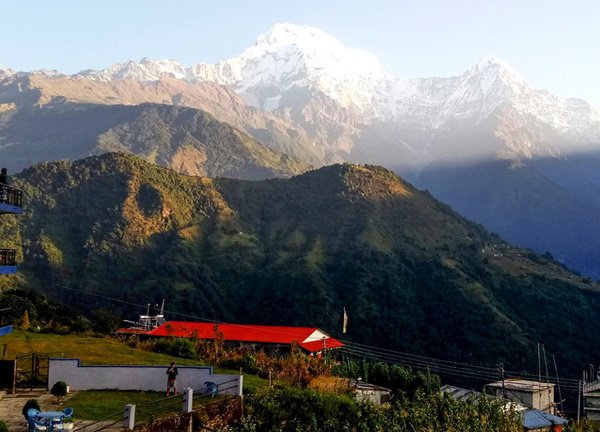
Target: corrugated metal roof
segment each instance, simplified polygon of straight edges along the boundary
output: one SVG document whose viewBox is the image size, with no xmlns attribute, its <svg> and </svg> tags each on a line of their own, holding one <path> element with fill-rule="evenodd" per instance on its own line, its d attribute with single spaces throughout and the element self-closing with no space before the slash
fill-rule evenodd
<svg viewBox="0 0 600 432">
<path fill-rule="evenodd" d="M 278 344 L 289 344 L 296 343 L 307 351 L 312 352 L 342 347 L 343 343 L 331 337 L 315 327 L 268 326 L 262 325 L 254 325 L 238 324 L 190 322 L 176 321 L 169 321 L 147 333 L 151 336 L 174 337 L 196 337 L 200 339 L 215 339 L 215 325 L 225 341 L 233 341 Z"/>
<path fill-rule="evenodd" d="M 568 420 L 558 416 L 554 415 L 538 410 L 526 410 L 523 415 L 523 424 L 526 429 L 534 429 L 548 427 L 554 425 L 562 425 L 568 423 Z"/>
<path fill-rule="evenodd" d="M 468 400 L 471 397 L 476 398 L 481 397 L 481 393 L 473 390 L 457 387 L 450 385 L 445 385 L 441 387 L 441 391 L 448 394 L 452 397 L 457 400 L 464 401 Z"/>
</svg>

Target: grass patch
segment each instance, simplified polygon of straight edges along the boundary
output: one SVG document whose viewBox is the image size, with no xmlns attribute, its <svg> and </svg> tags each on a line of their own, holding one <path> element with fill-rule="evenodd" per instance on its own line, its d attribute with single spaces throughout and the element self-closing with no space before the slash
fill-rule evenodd
<svg viewBox="0 0 600 432">
<path fill-rule="evenodd" d="M 79 419 L 92 420 L 99 420 L 105 418 L 110 415 L 122 411 L 127 404 L 141 404 L 164 398 L 163 392 L 147 392 L 100 390 L 98 391 L 86 391 L 78 392 L 68 400 L 68 405 L 73 407 L 75 417 Z M 123 415 L 119 414 L 114 417 L 122 419 Z"/>
<path fill-rule="evenodd" d="M 110 337 L 97 337 L 82 335 L 62 335 L 37 333 L 20 330 L 16 330 L 12 333 L 2 337 L 1 342 L 7 345 L 7 359 L 13 359 L 20 355 L 34 352 L 52 357 L 65 358 L 79 358 L 84 365 L 101 365 L 105 364 L 116 365 L 167 365 L 172 361 L 176 361 L 179 366 L 207 366 L 207 361 L 179 358 L 131 347 L 126 343 Z M 266 386 L 268 381 L 253 375 L 244 374 L 244 388 L 249 389 Z M 214 367 L 214 373 L 231 374 L 237 374 L 239 371 Z"/>
<path fill-rule="evenodd" d="M 166 398 L 163 392 L 139 391 L 98 390 L 96 391 L 84 391 L 75 393 L 65 404 L 73 408 L 77 419 L 88 420 L 100 420 L 112 416 L 109 420 L 120 420 L 123 416 L 122 412 L 127 404 L 136 404 L 136 422 L 146 422 L 176 413 L 181 412 L 183 402 L 182 395 Z M 213 399 L 206 397 L 195 396 L 193 406 L 197 407 L 209 404 L 224 399 L 221 397 Z"/>
<path fill-rule="evenodd" d="M 121 341 L 107 336 L 97 337 L 82 335 L 63 335 L 29 332 L 16 329 L 14 332 L 2 338 L 2 343 L 7 344 L 7 359 L 13 359 L 17 356 L 34 352 L 52 357 L 63 358 L 78 358 L 85 364 L 100 365 L 104 364 L 135 365 L 168 365 L 172 360 L 181 365 L 205 365 L 202 361 L 177 358 L 164 354 L 155 353 L 132 347 Z"/>
</svg>

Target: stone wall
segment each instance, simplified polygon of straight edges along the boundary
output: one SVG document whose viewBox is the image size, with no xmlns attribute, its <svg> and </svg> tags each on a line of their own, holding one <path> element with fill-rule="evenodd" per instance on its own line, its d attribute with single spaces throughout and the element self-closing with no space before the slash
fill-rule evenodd
<svg viewBox="0 0 600 432">
<path fill-rule="evenodd" d="M 180 432 L 212 430 L 221 430 L 225 429 L 233 422 L 242 418 L 242 406 L 243 402 L 241 397 L 233 397 L 228 399 L 197 408 L 191 413 L 183 413 L 173 415 L 156 420 L 152 423 L 135 427 L 134 432 Z"/>
<path fill-rule="evenodd" d="M 150 424 L 138 426 L 133 430 L 136 432 L 186 432 L 191 429 L 192 413 L 186 413 L 184 414 L 179 414 L 166 417 L 156 420 Z"/>
</svg>

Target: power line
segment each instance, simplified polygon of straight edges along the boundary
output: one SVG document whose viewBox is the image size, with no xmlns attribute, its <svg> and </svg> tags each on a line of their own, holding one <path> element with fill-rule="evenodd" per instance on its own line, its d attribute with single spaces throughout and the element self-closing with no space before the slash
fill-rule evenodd
<svg viewBox="0 0 600 432">
<path fill-rule="evenodd" d="M 349 342 L 345 342 L 346 345 L 342 348 L 343 352 L 356 357 L 368 358 L 368 359 L 400 364 L 418 369 L 427 370 L 434 372 L 455 376 L 485 380 L 497 380 L 498 377 L 496 368 L 489 368 L 472 364 L 455 362 L 427 357 L 408 354 L 390 350 Z M 530 374 L 506 371 L 510 378 L 517 379 L 529 379 L 533 378 Z M 563 380 L 561 382 L 563 388 L 572 390 L 576 390 L 577 384 L 576 380 Z"/>
<path fill-rule="evenodd" d="M 368 345 L 350 341 L 342 340 L 346 347 L 351 347 L 382 354 L 388 354 L 409 360 L 433 362 L 437 365 L 442 365 L 452 367 L 460 367 L 467 368 L 470 370 L 476 370 L 480 372 L 495 374 L 497 373 L 497 369 L 474 364 L 440 359 L 407 353 Z M 505 371 L 505 373 L 511 376 L 526 379 L 533 379 L 535 375 L 524 372 L 511 371 Z M 577 385 L 578 380 L 570 379 L 563 379 L 562 382 Z"/>
</svg>

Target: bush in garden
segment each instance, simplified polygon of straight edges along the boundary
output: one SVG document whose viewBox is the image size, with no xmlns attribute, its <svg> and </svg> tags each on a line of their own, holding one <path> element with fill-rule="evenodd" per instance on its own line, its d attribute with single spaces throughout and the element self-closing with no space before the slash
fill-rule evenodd
<svg viewBox="0 0 600 432">
<path fill-rule="evenodd" d="M 54 395 L 57 399 L 57 403 L 59 403 L 61 398 L 67 395 L 67 384 L 63 381 L 57 381 L 53 386 L 51 390 L 51 394 Z"/>
</svg>

